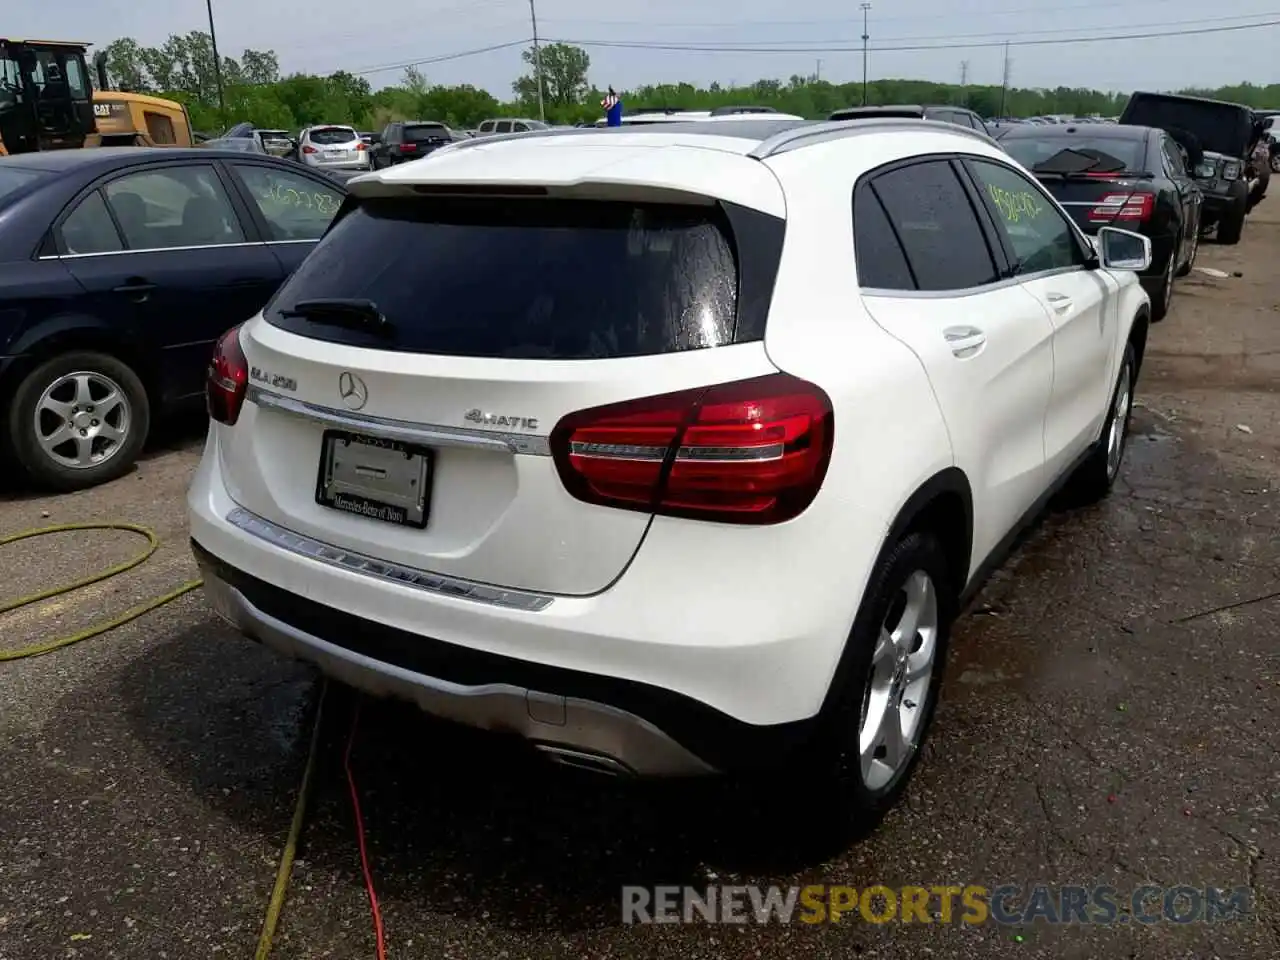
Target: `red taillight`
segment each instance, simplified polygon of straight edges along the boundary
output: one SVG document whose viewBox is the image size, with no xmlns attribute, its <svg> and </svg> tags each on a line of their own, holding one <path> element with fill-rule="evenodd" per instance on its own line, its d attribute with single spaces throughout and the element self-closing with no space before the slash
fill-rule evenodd
<svg viewBox="0 0 1280 960">
<path fill-rule="evenodd" d="M 308 145 L 304 145 L 302 148 L 302 152 L 306 154 L 314 154 L 319 152 L 315 147 Z"/>
<path fill-rule="evenodd" d="M 362 141 L 355 146 L 356 151 L 365 151 L 368 149 L 366 144 Z"/>
<path fill-rule="evenodd" d="M 1089 220 L 1094 222 L 1109 223 L 1117 221 L 1146 221 L 1153 213 L 1155 197 L 1152 193 L 1140 192 L 1136 193 L 1108 193 L 1092 209 L 1089 215 Z"/>
<path fill-rule="evenodd" d="M 401 153 L 406 153 L 415 152 L 417 148 L 417 143 L 402 143 L 399 148 Z"/>
<path fill-rule="evenodd" d="M 239 340 L 240 327 L 235 327 L 223 334 L 216 343 L 207 374 L 206 391 L 207 409 L 212 420 L 232 426 L 237 422 L 246 394 L 249 368 Z"/>
<path fill-rule="evenodd" d="M 797 516 L 812 502 L 825 476 L 833 441 L 833 415 L 830 400 L 819 387 L 783 373 L 593 408 L 566 416 L 551 433 L 550 444 L 562 481 L 573 496 L 587 502 L 666 515 L 745 524 L 779 523 Z"/>
</svg>

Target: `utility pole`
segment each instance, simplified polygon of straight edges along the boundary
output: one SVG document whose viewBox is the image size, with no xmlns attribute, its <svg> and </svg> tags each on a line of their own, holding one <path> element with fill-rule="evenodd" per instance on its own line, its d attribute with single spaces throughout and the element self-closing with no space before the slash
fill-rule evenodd
<svg viewBox="0 0 1280 960">
<path fill-rule="evenodd" d="M 1003 119 L 1006 115 L 1006 99 L 1008 88 L 1010 72 L 1009 45 L 1007 41 L 1004 45 L 1004 56 L 1001 94 L 999 116 Z"/>
<path fill-rule="evenodd" d="M 543 88 L 543 73 L 536 17 L 535 0 L 529 0 L 532 28 L 535 65 L 535 78 L 538 96 L 539 121 L 546 122 Z"/>
<path fill-rule="evenodd" d="M 967 107 L 968 103 L 967 98 L 967 81 L 969 66 L 969 61 L 965 60 L 961 62 L 960 87 L 961 105 Z"/>
<path fill-rule="evenodd" d="M 221 70 L 220 57 L 218 52 L 212 7 L 212 0 L 206 0 L 209 24 L 215 79 L 217 90 L 220 116 L 224 133 L 227 128 L 227 119 Z"/>
<path fill-rule="evenodd" d="M 816 65 L 815 82 L 821 82 L 821 77 L 822 59 L 818 58 L 816 61 Z"/>
<path fill-rule="evenodd" d="M 871 2 L 861 2 L 860 7 L 863 13 L 864 25 L 864 30 L 861 38 L 863 43 L 863 80 L 862 105 L 867 106 L 868 68 L 868 42 L 869 38 L 868 25 L 868 13 L 872 6 Z"/>
</svg>

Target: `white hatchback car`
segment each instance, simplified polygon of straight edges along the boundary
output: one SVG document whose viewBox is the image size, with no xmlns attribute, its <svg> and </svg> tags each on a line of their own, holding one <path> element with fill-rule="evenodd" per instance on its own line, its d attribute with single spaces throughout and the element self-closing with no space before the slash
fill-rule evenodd
<svg viewBox="0 0 1280 960">
<path fill-rule="evenodd" d="M 328 169 L 365 171 L 370 169 L 370 147 L 353 127 L 338 125 L 321 125 L 304 129 L 299 139 L 298 153 L 303 163 L 309 166 Z"/>
<path fill-rule="evenodd" d="M 861 816 L 884 811 L 903 788 L 934 710 L 952 618 L 1019 530 L 1063 484 L 1087 499 L 1106 494 L 1119 470 L 1151 307 L 1134 274 L 1151 260 L 1144 237 L 1107 227 L 1093 246 L 1036 180 L 981 134 L 930 121 L 887 119 L 815 124 L 755 118 L 719 123 L 488 137 L 352 182 L 353 202 L 261 314 L 223 336 L 209 372 L 208 401 L 214 422 L 189 495 L 191 536 L 212 605 L 246 635 L 370 693 L 403 697 L 446 719 L 523 736 L 559 762 L 615 773 L 668 776 L 802 763 L 842 792 L 830 808 Z"/>
</svg>

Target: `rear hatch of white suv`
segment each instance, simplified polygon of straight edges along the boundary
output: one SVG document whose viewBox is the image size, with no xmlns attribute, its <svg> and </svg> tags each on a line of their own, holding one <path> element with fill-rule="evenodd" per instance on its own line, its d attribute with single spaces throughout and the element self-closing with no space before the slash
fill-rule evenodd
<svg viewBox="0 0 1280 960">
<path fill-rule="evenodd" d="M 754 209 L 692 195 L 681 202 L 552 196 L 533 186 L 526 196 L 436 195 L 430 186 L 415 186 L 395 196 L 353 198 L 324 239 L 267 306 L 237 337 L 249 370 L 250 394 L 237 423 L 220 434 L 223 476 L 236 503 L 278 526 L 358 554 L 479 583 L 566 595 L 588 595 L 604 589 L 624 571 L 652 522 L 657 481 L 686 484 L 661 512 L 695 517 L 719 510 L 739 522 L 768 522 L 771 484 L 790 483 L 797 460 L 783 457 L 783 434 L 760 422 L 760 413 L 811 402 L 786 398 L 763 348 L 763 327 L 782 244 L 783 220 Z M 711 464 L 686 463 L 697 416 L 721 415 L 723 430 L 704 429 L 701 450 Z M 755 459 L 751 444 L 776 441 L 778 460 Z M 746 382 L 721 389 L 714 408 L 707 386 Z"/>
</svg>

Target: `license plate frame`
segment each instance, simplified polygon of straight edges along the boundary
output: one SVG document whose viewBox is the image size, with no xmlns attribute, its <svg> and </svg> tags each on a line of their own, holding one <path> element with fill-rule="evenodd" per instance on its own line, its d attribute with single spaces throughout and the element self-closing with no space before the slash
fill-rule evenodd
<svg viewBox="0 0 1280 960">
<path fill-rule="evenodd" d="M 315 493 L 315 502 L 326 508 L 395 526 L 421 530 L 428 526 L 435 467 L 435 452 L 426 446 L 373 436 L 349 430 L 326 429 L 322 435 Z M 351 456 L 364 459 L 344 462 L 338 455 L 345 451 Z M 396 479 L 412 481 L 404 489 L 396 490 Z"/>
</svg>

